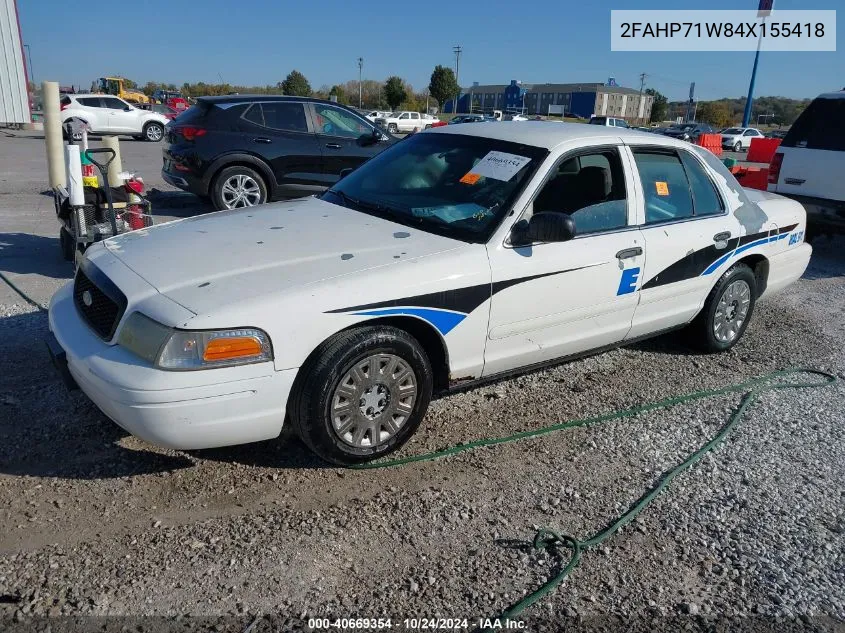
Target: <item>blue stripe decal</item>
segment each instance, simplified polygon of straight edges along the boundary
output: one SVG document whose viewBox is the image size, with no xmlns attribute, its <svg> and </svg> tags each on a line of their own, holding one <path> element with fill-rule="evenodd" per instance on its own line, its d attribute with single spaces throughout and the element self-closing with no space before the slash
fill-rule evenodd
<svg viewBox="0 0 845 633">
<path fill-rule="evenodd" d="M 466 318 L 467 314 L 459 312 L 429 308 L 411 307 L 397 307 L 395 308 L 386 308 L 363 311 L 352 313 L 357 315 L 370 316 L 408 315 L 418 317 L 430 323 L 441 332 L 442 335 L 446 335 Z"/>
<path fill-rule="evenodd" d="M 790 233 L 782 233 L 782 234 L 770 237 L 763 238 L 744 245 L 718 259 L 705 269 L 702 276 L 711 274 L 732 257 L 757 246 L 785 239 Z"/>
</svg>

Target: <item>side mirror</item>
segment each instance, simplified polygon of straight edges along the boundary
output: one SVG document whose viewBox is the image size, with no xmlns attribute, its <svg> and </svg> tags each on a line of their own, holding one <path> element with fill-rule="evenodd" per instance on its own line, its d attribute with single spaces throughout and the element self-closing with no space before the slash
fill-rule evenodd
<svg viewBox="0 0 845 633">
<path fill-rule="evenodd" d="M 516 226 L 512 239 L 513 243 L 522 244 L 540 242 L 564 242 L 574 238 L 576 230 L 575 223 L 568 214 L 557 212 L 542 212 L 534 214 L 528 222 L 521 222 Z"/>
<path fill-rule="evenodd" d="M 367 133 L 363 134 L 359 137 L 357 141 L 359 145 L 365 147 L 373 145 L 378 143 L 382 139 L 382 135 L 378 131 L 374 129 L 372 133 Z"/>
</svg>

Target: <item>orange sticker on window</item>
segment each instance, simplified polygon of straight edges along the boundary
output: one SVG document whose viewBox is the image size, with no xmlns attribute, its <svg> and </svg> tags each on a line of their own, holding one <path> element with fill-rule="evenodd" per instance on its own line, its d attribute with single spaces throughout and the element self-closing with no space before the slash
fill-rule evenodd
<svg viewBox="0 0 845 633">
<path fill-rule="evenodd" d="M 481 177 L 479 174 L 471 173 L 473 172 L 469 172 L 463 176 L 460 180 L 461 183 L 473 185 L 476 184 Z"/>
<path fill-rule="evenodd" d="M 662 196 L 669 196 L 669 191 L 668 182 L 658 181 L 655 183 L 657 195 Z"/>
</svg>

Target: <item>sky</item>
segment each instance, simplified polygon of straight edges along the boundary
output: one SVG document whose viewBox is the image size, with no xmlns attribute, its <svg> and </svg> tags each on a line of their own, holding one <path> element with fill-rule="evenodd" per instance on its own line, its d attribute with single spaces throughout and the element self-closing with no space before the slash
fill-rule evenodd
<svg viewBox="0 0 845 633">
<path fill-rule="evenodd" d="M 126 2 L 92 0 L 81 11 L 78 4 L 62 0 L 17 0 L 24 43 L 29 44 L 35 81 L 52 80 L 88 89 L 95 78 L 118 73 L 143 85 L 146 81 L 228 83 L 232 85 L 268 85 L 282 80 L 292 68 L 304 73 L 314 88 L 358 78 L 357 57 L 364 57 L 364 78 L 382 80 L 393 74 L 403 77 L 419 91 L 426 87 L 435 64 L 454 66 L 453 45 L 463 46 L 459 72 L 460 84 L 506 84 L 513 78 L 528 83 L 604 82 L 613 76 L 619 85 L 639 88 L 639 73 L 647 73 L 646 86 L 658 89 L 672 100 L 686 100 L 690 82 L 696 81 L 696 98 L 705 100 L 746 95 L 755 53 L 698 53 L 610 52 L 610 9 L 756 9 L 756 0 L 553 0 L 549 2 L 501 0 L 442 2 L 410 1 L 398 2 L 255 0 L 149 0 Z M 838 31 L 836 52 L 814 53 L 769 52 L 761 56 L 755 95 L 806 98 L 845 86 L 845 41 Z M 842 0 L 776 0 L 775 9 L 843 9 Z"/>
</svg>

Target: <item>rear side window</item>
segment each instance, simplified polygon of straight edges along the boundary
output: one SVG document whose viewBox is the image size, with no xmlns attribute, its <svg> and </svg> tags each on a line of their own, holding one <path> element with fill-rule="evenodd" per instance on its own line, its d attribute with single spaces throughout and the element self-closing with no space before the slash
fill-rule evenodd
<svg viewBox="0 0 845 633">
<path fill-rule="evenodd" d="M 264 116 L 264 125 L 269 128 L 285 131 L 300 132 L 308 132 L 305 112 L 303 104 L 299 103 L 271 102 L 266 102 L 261 104 L 261 108 Z"/>
<path fill-rule="evenodd" d="M 82 105 L 88 107 L 93 107 L 97 108 L 101 107 L 100 103 L 100 99 L 96 97 L 90 97 L 88 98 L 78 98 L 77 101 Z"/>
<path fill-rule="evenodd" d="M 683 163 L 692 191 L 695 216 L 699 216 L 721 214 L 724 210 L 724 206 L 711 179 L 697 160 L 686 153 L 681 154 Z"/>
<path fill-rule="evenodd" d="M 693 217 L 693 203 L 684 167 L 679 157 L 673 153 L 662 153 L 635 150 L 634 155 L 644 191 L 646 204 L 645 223 L 650 224 Z"/>
<path fill-rule="evenodd" d="M 242 117 L 248 121 L 257 125 L 264 126 L 264 120 L 262 110 L 260 104 L 253 104 Z"/>
<path fill-rule="evenodd" d="M 845 151 L 845 98 L 817 98 L 809 105 L 792 126 L 782 143 L 784 147 L 837 151 Z"/>
</svg>

